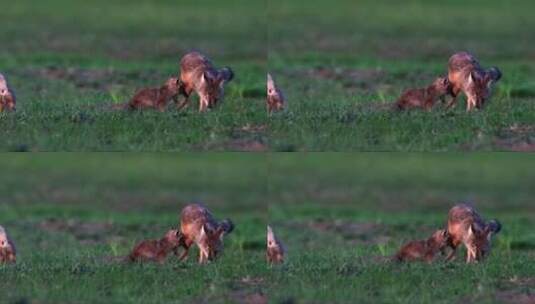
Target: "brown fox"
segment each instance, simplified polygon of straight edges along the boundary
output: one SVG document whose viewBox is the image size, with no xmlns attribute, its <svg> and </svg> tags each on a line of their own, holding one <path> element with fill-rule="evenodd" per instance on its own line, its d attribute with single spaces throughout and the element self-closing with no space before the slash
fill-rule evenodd
<svg viewBox="0 0 535 304">
<path fill-rule="evenodd" d="M 176 229 L 167 231 L 164 237 L 158 240 L 145 240 L 137 244 L 132 251 L 128 257 L 128 260 L 132 262 L 139 262 L 152 261 L 160 263 L 164 262 L 169 253 L 174 252 L 176 253 L 179 246 L 183 246 L 183 238 L 181 233 Z"/>
<path fill-rule="evenodd" d="M 272 229 L 268 224 L 267 229 L 267 249 L 266 256 L 268 264 L 279 264 L 284 262 L 285 256 L 285 250 L 284 246 L 281 241 L 277 238 Z"/>
<path fill-rule="evenodd" d="M 490 251 L 490 247 L 491 237 L 501 231 L 501 226 L 500 222 L 494 219 L 486 223 L 475 210 L 475 209 L 465 204 L 460 204 L 455 206 L 449 211 L 448 218 L 448 236 L 449 234 L 448 245 L 454 250 L 448 255 L 447 260 L 453 259 L 457 248 L 460 244 L 464 244 L 467 249 L 467 253 L 466 262 L 468 263 L 480 261 L 488 255 Z"/>
<path fill-rule="evenodd" d="M 272 114 L 274 112 L 283 110 L 285 104 L 285 100 L 284 96 L 282 92 L 275 83 L 271 75 L 268 72 L 267 77 L 267 108 L 268 114 Z"/>
<path fill-rule="evenodd" d="M 448 78 L 451 85 L 449 92 L 453 99 L 447 104 L 447 109 L 456 104 L 458 94 L 463 91 L 467 98 L 467 112 L 475 108 L 480 109 L 490 99 L 492 85 L 501 79 L 502 75 L 501 71 L 496 67 L 485 70 L 481 67 L 477 59 L 472 55 L 466 52 L 460 52 L 455 54 L 449 59 L 448 70 Z"/>
<path fill-rule="evenodd" d="M 0 264 L 9 263 L 15 263 L 16 261 L 16 250 L 15 246 L 13 242 L 9 237 L 5 229 L 1 226 L 0 227 Z"/>
<path fill-rule="evenodd" d="M 179 110 L 188 104 L 190 95 L 195 91 L 199 96 L 199 113 L 214 107 L 223 100 L 224 93 L 224 85 L 234 78 L 234 73 L 228 66 L 221 69 L 216 69 L 210 60 L 205 56 L 198 52 L 191 52 L 182 57 L 180 64 L 180 78 L 182 85 L 180 93 L 186 98 L 178 107 Z"/>
<path fill-rule="evenodd" d="M 190 204 L 183 208 L 180 217 L 180 230 L 183 236 L 183 241 L 182 245 L 185 250 L 180 259 L 181 261 L 187 257 L 191 245 L 195 243 L 199 248 L 200 253 L 198 262 L 202 264 L 215 259 L 220 255 L 223 249 L 223 237 L 233 231 L 234 225 L 230 219 L 226 219 L 222 221 L 216 221 L 210 211 L 205 207 L 199 204 Z"/>
<path fill-rule="evenodd" d="M 128 103 L 118 104 L 111 107 L 115 110 L 140 110 L 152 108 L 160 111 L 164 111 L 169 101 L 173 99 L 175 103 L 178 103 L 178 98 L 181 88 L 181 81 L 177 78 L 169 78 L 165 83 L 165 84 L 158 88 L 145 88 L 138 91 L 131 99 Z"/>
<path fill-rule="evenodd" d="M 4 110 L 11 111 L 15 111 L 16 109 L 16 98 L 14 92 L 10 87 L 5 76 L 0 73 L 0 112 L 3 112 Z"/>
<path fill-rule="evenodd" d="M 399 110 L 403 110 L 419 108 L 427 110 L 430 110 L 434 105 L 438 99 L 442 99 L 448 94 L 450 85 L 448 79 L 445 77 L 439 77 L 429 86 L 427 88 L 413 89 L 408 90 L 403 93 L 396 103 L 396 108 Z"/>
<path fill-rule="evenodd" d="M 424 261 L 429 263 L 433 261 L 435 257 L 439 252 L 443 252 L 448 245 L 448 234 L 446 229 L 436 230 L 429 239 L 425 240 L 413 241 L 409 242 L 402 246 L 394 258 L 396 261 L 403 262 L 420 261 Z"/>
</svg>

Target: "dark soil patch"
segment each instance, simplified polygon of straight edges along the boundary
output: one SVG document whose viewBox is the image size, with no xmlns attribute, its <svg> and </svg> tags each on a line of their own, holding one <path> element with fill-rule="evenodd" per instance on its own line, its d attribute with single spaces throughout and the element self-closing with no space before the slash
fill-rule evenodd
<svg viewBox="0 0 535 304">
<path fill-rule="evenodd" d="M 531 304 L 535 303 L 535 294 L 529 293 L 523 293 L 515 291 L 500 291 L 502 292 L 498 292 L 495 294 L 495 298 L 499 303 L 516 304 Z"/>
<path fill-rule="evenodd" d="M 123 85 L 139 83 L 140 82 L 147 83 L 147 86 L 154 87 L 159 86 L 158 79 L 165 79 L 166 75 L 152 69 L 140 71 L 119 71 L 111 68 L 105 69 L 90 69 L 54 67 L 45 67 L 47 68 L 27 69 L 23 73 L 30 77 L 38 77 L 49 80 L 61 80 L 73 83 L 76 87 L 81 88 L 98 90 L 103 91 L 108 91 L 115 85 Z"/>
<path fill-rule="evenodd" d="M 341 83 L 346 88 L 350 88 L 364 90 L 375 90 L 380 85 L 381 81 L 387 73 L 379 69 L 356 69 L 342 68 L 318 67 L 299 72 L 299 74 L 303 74 L 307 77 L 320 80 L 329 80 Z"/>
<path fill-rule="evenodd" d="M 85 243 L 96 243 L 101 242 L 105 239 L 109 238 L 114 230 L 113 224 L 106 222 L 82 222 L 75 219 L 62 220 L 58 219 L 49 219 L 43 221 L 38 224 L 39 228 L 45 231 L 52 232 L 62 232 L 71 234 L 78 240 Z"/>
<path fill-rule="evenodd" d="M 226 141 L 207 144 L 201 150 L 220 151 L 225 151 L 248 152 L 263 152 L 269 149 L 267 145 L 262 140 L 258 139 L 248 139 L 239 138 Z"/>
<path fill-rule="evenodd" d="M 391 238 L 386 235 L 387 229 L 386 225 L 369 222 L 354 222 L 343 220 L 332 220 L 319 219 L 311 221 L 304 224 L 301 223 L 296 225 L 303 226 L 303 224 L 306 228 L 325 233 L 325 232 L 340 235 L 346 240 L 351 241 L 356 241 L 370 244 L 387 243 Z"/>
</svg>

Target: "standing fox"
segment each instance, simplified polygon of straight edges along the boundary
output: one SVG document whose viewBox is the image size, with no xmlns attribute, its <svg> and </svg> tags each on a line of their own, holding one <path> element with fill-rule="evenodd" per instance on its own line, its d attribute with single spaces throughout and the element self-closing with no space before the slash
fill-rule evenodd
<svg viewBox="0 0 535 304">
<path fill-rule="evenodd" d="M 429 86 L 427 88 L 413 89 L 408 90 L 403 93 L 396 103 L 396 108 L 399 110 L 403 110 L 419 108 L 429 110 L 433 107 L 437 100 L 445 97 L 448 93 L 450 89 L 450 85 L 448 79 L 445 77 L 439 77 Z"/>
<path fill-rule="evenodd" d="M 459 93 L 464 92 L 467 98 L 467 112 L 475 108 L 481 109 L 490 98 L 492 85 L 501 79 L 502 73 L 496 66 L 485 70 L 481 67 L 477 59 L 472 55 L 466 52 L 460 52 L 455 54 L 449 59 L 448 70 L 448 78 L 451 85 L 450 92 L 452 99 L 446 107 L 449 108 L 455 104 Z"/>
<path fill-rule="evenodd" d="M 402 246 L 398 253 L 394 257 L 395 260 L 401 262 L 424 261 L 429 263 L 433 261 L 435 257 L 438 253 L 443 251 L 448 245 L 448 235 L 447 230 L 443 229 L 436 231 L 430 238 L 426 240 L 412 241 Z"/>
<path fill-rule="evenodd" d="M 284 96 L 282 92 L 275 83 L 271 75 L 268 72 L 267 77 L 267 108 L 268 114 L 272 114 L 274 112 L 283 110 L 285 104 L 285 100 Z"/>
<path fill-rule="evenodd" d="M 279 264 L 284 262 L 285 254 L 285 250 L 284 246 L 281 241 L 277 238 L 272 229 L 268 224 L 267 229 L 267 249 L 266 256 L 268 264 Z"/>
<path fill-rule="evenodd" d="M 223 249 L 223 237 L 233 231 L 234 225 L 230 219 L 226 219 L 222 221 L 216 221 L 210 211 L 200 204 L 188 204 L 182 211 L 180 217 L 180 230 L 182 234 L 182 245 L 185 250 L 180 259 L 181 261 L 187 257 L 191 245 L 195 243 L 198 246 L 200 253 L 198 262 L 202 264 L 215 259 L 220 255 Z"/>
<path fill-rule="evenodd" d="M 454 250 L 448 255 L 447 260 L 453 259 L 457 248 L 462 242 L 467 249 L 467 253 L 466 262 L 468 263 L 480 261 L 488 255 L 490 251 L 490 244 L 492 235 L 497 234 L 501 229 L 501 224 L 496 220 L 485 222 L 473 208 L 465 204 L 460 204 L 455 206 L 449 211 L 448 218 L 448 234 L 449 236 L 448 245 Z"/>
<path fill-rule="evenodd" d="M 183 246 L 183 241 L 182 235 L 179 231 L 175 229 L 176 230 L 169 230 L 164 237 L 159 240 L 146 240 L 139 243 L 135 246 L 128 258 L 129 261 L 134 262 L 154 261 L 160 263 L 164 262 L 169 253 L 173 252 L 177 252 L 179 246 Z"/>
<path fill-rule="evenodd" d="M 181 109 L 189 103 L 189 98 L 194 90 L 200 97 L 199 105 L 199 112 L 203 112 L 209 108 L 215 107 L 218 103 L 222 101 L 224 94 L 224 85 L 234 78 L 234 73 L 228 66 L 221 69 L 216 69 L 210 60 L 199 52 L 190 52 L 183 57 L 180 62 L 180 80 L 182 84 L 180 93 L 186 98 L 177 108 Z"/>
<path fill-rule="evenodd" d="M 4 109 L 10 111 L 15 111 L 16 109 L 16 99 L 15 95 L 13 91 L 10 87 L 6 79 L 3 74 L 0 73 L 0 112 L 4 111 Z"/>
<path fill-rule="evenodd" d="M 15 263 L 16 261 L 16 249 L 14 244 L 10 238 L 9 237 L 5 229 L 1 226 L 0 227 L 0 264 L 9 263 Z"/>
</svg>

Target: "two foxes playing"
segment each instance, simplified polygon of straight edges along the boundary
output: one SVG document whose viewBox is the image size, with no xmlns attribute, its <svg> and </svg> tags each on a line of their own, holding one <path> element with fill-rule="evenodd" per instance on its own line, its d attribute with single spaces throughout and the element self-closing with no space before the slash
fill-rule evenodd
<svg viewBox="0 0 535 304">
<path fill-rule="evenodd" d="M 223 238 L 234 230 L 234 224 L 229 218 L 221 221 L 217 221 L 206 207 L 199 204 L 188 204 L 182 211 L 180 217 L 180 229 L 169 230 L 163 238 L 159 240 L 145 240 L 136 245 L 128 257 L 129 261 L 150 261 L 163 262 L 172 251 L 178 257 L 178 251 L 181 247 L 185 250 L 179 259 L 183 260 L 187 257 L 190 247 L 195 243 L 199 249 L 199 263 L 203 264 L 209 261 L 216 259 L 221 253 L 223 249 Z"/>
<path fill-rule="evenodd" d="M 472 55 L 466 52 L 460 52 L 455 54 L 449 59 L 448 66 L 448 73 L 447 77 L 438 77 L 428 88 L 414 89 L 407 90 L 403 93 L 396 103 L 396 109 L 401 110 L 419 108 L 430 110 L 439 99 L 444 100 L 447 94 L 452 97 L 451 101 L 447 104 L 446 108 L 448 109 L 455 105 L 460 92 L 464 92 L 467 97 L 467 111 L 469 112 L 475 108 L 480 109 L 487 103 L 490 97 L 493 84 L 501 79 L 502 75 L 499 69 L 495 67 L 490 68 L 486 70 L 482 68 L 477 59 Z"/>
<path fill-rule="evenodd" d="M 222 101 L 224 93 L 224 85 L 234 78 L 234 73 L 228 66 L 221 69 L 216 69 L 212 62 L 205 56 L 198 52 L 190 52 L 183 56 L 180 62 L 180 76 L 169 78 L 160 88 L 146 88 L 142 89 L 135 94 L 128 103 L 119 105 L 114 108 L 119 109 L 139 110 L 152 108 L 162 111 L 166 108 L 169 102 L 173 100 L 179 110 L 188 105 L 190 96 L 195 91 L 199 97 L 199 113 L 212 108 Z M 183 96 L 184 100 L 179 104 L 179 96 Z"/>
<path fill-rule="evenodd" d="M 437 230 L 428 240 L 412 241 L 402 246 L 393 259 L 399 261 L 419 261 L 432 262 L 438 253 L 444 253 L 447 248 L 451 248 L 451 251 L 446 260 L 450 261 L 455 257 L 456 249 L 463 243 L 467 250 L 466 262 L 469 263 L 481 261 L 489 254 L 490 250 L 491 237 L 501 231 L 501 224 L 496 220 L 491 220 L 486 223 L 474 208 L 465 204 L 460 204 L 455 206 L 449 211 L 447 225 L 446 229 Z"/>
</svg>

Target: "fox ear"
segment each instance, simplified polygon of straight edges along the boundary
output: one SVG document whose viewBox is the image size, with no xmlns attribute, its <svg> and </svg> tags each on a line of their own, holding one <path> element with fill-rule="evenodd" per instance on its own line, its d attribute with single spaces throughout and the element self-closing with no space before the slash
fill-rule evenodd
<svg viewBox="0 0 535 304">
<path fill-rule="evenodd" d="M 202 239 L 206 238 L 207 234 L 206 235 L 205 225 L 202 225 L 200 233 L 199 238 Z"/>
<path fill-rule="evenodd" d="M 470 225 L 468 231 L 468 237 L 470 237 L 470 238 L 474 236 L 474 234 L 473 225 Z"/>
<path fill-rule="evenodd" d="M 470 86 L 474 84 L 474 79 L 472 71 L 469 75 L 468 81 L 468 85 Z"/>
</svg>

